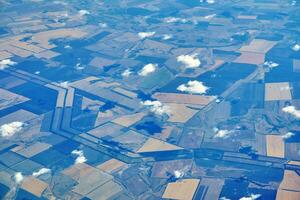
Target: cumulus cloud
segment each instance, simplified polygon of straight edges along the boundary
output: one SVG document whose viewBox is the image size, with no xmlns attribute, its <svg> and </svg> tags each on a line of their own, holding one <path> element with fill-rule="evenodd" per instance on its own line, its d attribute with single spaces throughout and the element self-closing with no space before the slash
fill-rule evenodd
<svg viewBox="0 0 300 200">
<path fill-rule="evenodd" d="M 182 84 L 177 87 L 177 90 L 183 92 L 187 92 L 193 94 L 205 94 L 206 92 L 209 88 L 206 86 L 201 82 L 194 80 L 195 81 L 190 81 L 186 84 Z"/>
<path fill-rule="evenodd" d="M 222 197 L 218 200 L 229 200 L 231 199 L 224 197 Z"/>
<path fill-rule="evenodd" d="M 279 64 L 272 61 L 268 61 L 264 62 L 264 65 L 270 68 L 274 68 L 279 66 Z"/>
<path fill-rule="evenodd" d="M 124 77 L 128 77 L 133 73 L 129 70 L 131 69 L 128 69 L 124 70 L 124 71 L 121 75 Z"/>
<path fill-rule="evenodd" d="M 285 140 L 290 138 L 294 136 L 295 134 L 291 132 L 289 132 L 282 136 L 283 140 L 284 138 Z"/>
<path fill-rule="evenodd" d="M 80 16 L 88 15 L 91 13 L 87 10 L 79 10 L 78 12 Z"/>
<path fill-rule="evenodd" d="M 175 170 L 174 173 L 175 178 L 178 178 L 176 179 L 181 178 L 184 176 L 184 171 L 180 170 Z"/>
<path fill-rule="evenodd" d="M 170 34 L 164 34 L 162 38 L 164 40 L 168 40 L 172 38 L 173 36 Z"/>
<path fill-rule="evenodd" d="M 99 23 L 99 26 L 102 28 L 107 28 L 109 26 L 105 23 Z"/>
<path fill-rule="evenodd" d="M 155 32 L 140 32 L 139 31 L 138 36 L 142 39 L 154 36 L 155 34 Z"/>
<path fill-rule="evenodd" d="M 282 110 L 283 112 L 288 113 L 292 115 L 297 118 L 300 118 L 300 110 L 298 110 L 294 107 L 296 106 L 285 106 L 287 107 L 283 107 Z"/>
<path fill-rule="evenodd" d="M 141 101 L 142 105 L 150 107 L 150 111 L 158 115 L 162 115 L 165 114 L 170 115 L 170 109 L 169 107 L 164 105 L 159 101 L 153 101 L 147 100 L 143 102 L 142 103 Z"/>
<path fill-rule="evenodd" d="M 168 18 L 164 18 L 164 22 L 169 23 L 176 23 L 177 22 L 186 23 L 189 21 L 186 19 L 182 18 L 170 17 L 166 17 Z"/>
<path fill-rule="evenodd" d="M 300 44 L 295 44 L 292 48 L 292 50 L 297 52 L 298 51 L 300 50 Z"/>
<path fill-rule="evenodd" d="M 239 199 L 241 200 L 255 200 L 261 197 L 261 195 L 259 194 L 251 194 L 251 195 L 247 197 L 243 197 Z"/>
<path fill-rule="evenodd" d="M 23 180 L 24 178 L 21 172 L 16 172 L 14 175 L 14 179 L 17 184 L 20 184 Z"/>
<path fill-rule="evenodd" d="M 214 138 L 224 138 L 225 139 L 229 137 L 232 132 L 228 130 L 222 130 L 216 129 L 216 135 L 215 133 Z"/>
<path fill-rule="evenodd" d="M 155 70 L 156 72 L 157 64 L 153 64 L 151 63 L 146 65 L 145 65 L 138 74 L 141 76 L 145 76 L 149 75 L 149 74 L 154 72 Z"/>
<path fill-rule="evenodd" d="M 68 88 L 69 83 L 67 82 L 69 81 L 66 81 L 59 83 L 59 86 L 64 88 Z"/>
<path fill-rule="evenodd" d="M 44 174 L 52 172 L 51 171 L 51 170 L 47 168 L 41 168 L 41 169 L 32 173 L 32 176 L 37 177 Z"/>
<path fill-rule="evenodd" d="M 177 57 L 177 61 L 183 64 L 187 68 L 196 68 L 200 66 L 201 64 L 200 60 L 197 58 L 197 54 L 194 54 L 190 55 L 181 55 Z"/>
<path fill-rule="evenodd" d="M 85 158 L 84 154 L 82 150 L 73 150 L 71 153 L 77 156 L 76 161 L 75 159 L 75 164 L 83 163 L 87 161 L 86 156 Z"/>
<path fill-rule="evenodd" d="M 2 70 L 10 66 L 16 65 L 17 63 L 9 59 L 3 59 L 5 60 L 1 60 L 0 63 L 0 70 Z"/>
<path fill-rule="evenodd" d="M 8 137 L 12 136 L 17 133 L 21 131 L 23 129 L 24 125 L 24 123 L 22 122 L 17 121 L 9 123 L 8 123 L 1 126 L 0 129 L 0 133 L 2 137 Z"/>
</svg>

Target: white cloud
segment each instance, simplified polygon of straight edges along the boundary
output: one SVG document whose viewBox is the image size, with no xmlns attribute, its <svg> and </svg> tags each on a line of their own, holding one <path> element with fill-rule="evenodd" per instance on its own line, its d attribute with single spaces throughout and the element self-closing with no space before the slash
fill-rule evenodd
<svg viewBox="0 0 300 200">
<path fill-rule="evenodd" d="M 214 4 L 215 2 L 215 0 L 207 0 L 205 1 L 209 4 Z"/>
<path fill-rule="evenodd" d="M 87 10 L 79 10 L 78 12 L 80 16 L 88 15 L 91 13 Z"/>
<path fill-rule="evenodd" d="M 169 107 L 164 105 L 159 101 L 153 101 L 147 100 L 143 102 L 140 103 L 145 106 L 149 106 L 150 107 L 150 111 L 158 115 L 162 115 L 165 114 L 170 115 L 170 109 Z"/>
<path fill-rule="evenodd" d="M 206 86 L 201 82 L 194 80 L 195 81 L 190 81 L 186 84 L 182 84 L 177 87 L 177 90 L 183 92 L 187 92 L 193 94 L 205 94 L 206 92 L 209 88 Z"/>
<path fill-rule="evenodd" d="M 300 49 L 300 44 L 296 44 L 292 47 L 293 51 L 299 51 Z"/>
<path fill-rule="evenodd" d="M 285 106 L 287 107 L 283 107 L 282 110 L 283 112 L 288 113 L 292 115 L 297 118 L 300 118 L 300 110 L 298 110 L 294 107 L 296 106 Z"/>
<path fill-rule="evenodd" d="M 204 16 L 205 19 L 211 19 L 215 17 L 216 15 L 217 14 L 212 14 L 210 15 Z"/>
<path fill-rule="evenodd" d="M 17 63 L 9 59 L 3 59 L 5 60 L 1 60 L 0 63 L 0 70 L 2 70 L 10 66 L 16 65 Z"/>
<path fill-rule="evenodd" d="M 71 153 L 78 156 L 75 161 L 75 164 L 83 163 L 87 161 L 86 156 L 85 158 L 84 154 L 82 150 L 73 150 Z"/>
<path fill-rule="evenodd" d="M 175 170 L 174 173 L 175 178 L 177 178 L 178 179 L 183 177 L 185 173 L 183 172 L 185 171 L 179 170 Z"/>
<path fill-rule="evenodd" d="M 224 138 L 225 139 L 229 137 L 232 132 L 228 130 L 218 130 L 217 128 L 216 133 L 214 136 L 214 138 Z"/>
<path fill-rule="evenodd" d="M 265 60 L 264 65 L 270 68 L 274 68 L 279 66 L 279 64 L 272 61 L 266 61 Z"/>
<path fill-rule="evenodd" d="M 231 199 L 224 197 L 222 197 L 218 200 L 229 200 Z"/>
<path fill-rule="evenodd" d="M 164 22 L 169 23 L 176 23 L 177 22 L 186 23 L 189 21 L 187 19 L 172 17 L 166 17 L 168 18 L 164 18 Z"/>
<path fill-rule="evenodd" d="M 37 177 L 44 174 L 52 172 L 51 171 L 51 170 L 47 168 L 41 168 L 41 169 L 32 173 L 32 177 L 33 176 Z"/>
<path fill-rule="evenodd" d="M 149 74 L 154 72 L 156 70 L 157 66 L 157 64 L 153 64 L 152 63 L 145 65 L 138 74 L 141 76 L 145 76 L 149 75 Z"/>
<path fill-rule="evenodd" d="M 24 123 L 22 122 L 16 121 L 14 122 L 10 122 L 12 123 L 5 124 L 0 127 L 0 133 L 2 137 L 8 137 L 12 136 L 17 133 L 21 131 L 23 129 L 24 125 Z"/>
<path fill-rule="evenodd" d="M 148 38 L 146 37 L 151 37 L 155 35 L 155 32 L 139 32 L 138 35 L 141 39 Z"/>
<path fill-rule="evenodd" d="M 102 28 L 107 28 L 109 26 L 105 23 L 99 23 L 99 26 Z"/>
<path fill-rule="evenodd" d="M 128 77 L 133 73 L 129 70 L 131 69 L 128 69 L 124 70 L 124 71 L 121 75 L 124 77 Z"/>
<path fill-rule="evenodd" d="M 289 132 L 282 136 L 283 139 L 288 139 L 294 136 L 295 134 L 291 132 Z"/>
<path fill-rule="evenodd" d="M 162 39 L 164 40 L 168 40 L 172 38 L 173 36 L 170 34 L 164 34 Z"/>
<path fill-rule="evenodd" d="M 68 88 L 69 83 L 67 82 L 69 81 L 66 81 L 59 83 L 59 86 L 64 88 Z"/>
<path fill-rule="evenodd" d="M 177 61 L 183 63 L 186 68 L 196 68 L 200 66 L 201 64 L 200 60 L 197 58 L 197 54 L 194 54 L 190 55 L 181 55 L 177 57 Z"/>
<path fill-rule="evenodd" d="M 241 200 L 255 200 L 261 197 L 261 195 L 259 194 L 252 194 L 248 197 L 243 197 L 239 199 Z"/>
<path fill-rule="evenodd" d="M 20 184 L 23 180 L 24 178 L 21 172 L 16 172 L 14 175 L 14 179 L 17 184 Z"/>
</svg>

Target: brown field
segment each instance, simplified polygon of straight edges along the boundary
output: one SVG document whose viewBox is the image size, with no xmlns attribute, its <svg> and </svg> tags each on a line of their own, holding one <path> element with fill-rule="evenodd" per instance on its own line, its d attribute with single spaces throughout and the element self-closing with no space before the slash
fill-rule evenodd
<svg viewBox="0 0 300 200">
<path fill-rule="evenodd" d="M 292 190 L 300 192 L 300 177 L 295 171 L 291 170 L 285 170 L 284 172 L 284 176 L 282 181 L 279 187 L 280 189 L 287 190 Z"/>
<path fill-rule="evenodd" d="M 172 144 L 156 139 L 152 138 L 149 138 L 137 152 L 140 153 L 150 152 L 163 151 L 179 150 L 182 149 L 182 148 Z"/>
<path fill-rule="evenodd" d="M 171 114 L 168 120 L 169 122 L 173 122 L 184 123 L 194 116 L 198 111 L 193 109 L 188 108 L 187 105 L 183 104 L 169 103 L 165 103 L 165 105 L 169 107 L 171 111 Z"/>
<path fill-rule="evenodd" d="M 27 158 L 29 158 L 42 152 L 50 148 L 52 145 L 45 143 L 39 142 L 37 142 L 35 143 L 30 146 L 29 146 L 17 151 L 17 153 Z"/>
<path fill-rule="evenodd" d="M 206 105 L 208 104 L 216 98 L 212 96 L 204 96 L 187 94 L 171 93 L 155 93 L 153 97 L 164 103 L 170 103 L 187 104 L 202 105 Z"/>
<path fill-rule="evenodd" d="M 112 122 L 116 123 L 117 124 L 121 125 L 125 127 L 128 127 L 134 124 L 142 119 L 146 114 L 141 112 L 142 113 L 137 113 L 129 115 L 122 116 L 113 120 Z"/>
<path fill-rule="evenodd" d="M 248 52 L 241 52 L 242 54 L 232 62 L 239 63 L 245 63 L 259 65 L 259 64 L 263 64 L 265 59 L 265 54 L 260 53 Z"/>
<path fill-rule="evenodd" d="M 123 162 L 116 159 L 111 159 L 97 166 L 97 168 L 108 173 L 112 173 L 126 165 L 127 164 Z"/>
<path fill-rule="evenodd" d="M 240 51 L 250 52 L 261 53 L 266 53 L 278 42 L 271 41 L 260 39 L 255 39 L 251 41 L 249 45 L 246 45 L 241 48 L 240 47 Z"/>
<path fill-rule="evenodd" d="M 278 83 L 266 83 L 265 86 L 265 101 L 283 100 L 291 100 L 292 98 L 290 88 L 290 86 L 288 82 L 282 82 Z"/>
<path fill-rule="evenodd" d="M 48 186 L 48 184 L 43 181 L 40 180 L 34 177 L 30 176 L 31 177 L 26 177 L 22 183 L 21 188 L 33 194 L 38 197 L 42 197 L 41 196 L 44 191 Z"/>
<path fill-rule="evenodd" d="M 300 192 L 291 191 L 287 190 L 283 190 L 279 189 L 277 191 L 276 200 L 295 200 L 300 199 Z"/>
<path fill-rule="evenodd" d="M 284 158 L 285 153 L 284 142 L 281 136 L 275 135 L 268 135 L 266 136 L 267 150 L 267 156 L 275 157 Z"/>
<path fill-rule="evenodd" d="M 198 179 L 184 179 L 176 182 L 170 183 L 168 184 L 166 189 L 162 197 L 168 199 L 188 200 L 192 200 L 195 193 L 200 182 L 200 180 Z"/>
</svg>

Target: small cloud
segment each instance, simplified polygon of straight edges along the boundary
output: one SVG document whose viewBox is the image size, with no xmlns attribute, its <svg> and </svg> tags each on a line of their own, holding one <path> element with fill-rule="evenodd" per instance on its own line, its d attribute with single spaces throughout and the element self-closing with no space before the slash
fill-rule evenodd
<svg viewBox="0 0 300 200">
<path fill-rule="evenodd" d="M 156 72 L 157 64 L 153 64 L 151 63 L 146 65 L 145 65 L 138 74 L 141 76 L 145 76 L 149 75 L 149 74 L 154 72 L 155 70 Z"/>
<path fill-rule="evenodd" d="M 231 131 L 227 130 L 218 130 L 217 128 L 216 133 L 214 136 L 214 138 L 224 138 L 225 139 L 229 137 L 231 133 Z"/>
<path fill-rule="evenodd" d="M 59 86 L 64 88 L 68 88 L 68 83 L 69 85 L 68 81 L 66 81 L 59 83 Z"/>
<path fill-rule="evenodd" d="M 211 19 L 215 17 L 216 15 L 217 14 L 212 14 L 210 15 L 204 16 L 205 19 Z"/>
<path fill-rule="evenodd" d="M 281 137 L 285 140 L 288 139 L 294 136 L 295 134 L 291 132 L 289 132 L 287 133 Z"/>
<path fill-rule="evenodd" d="M 87 161 L 86 156 L 85 158 L 84 154 L 82 150 L 73 150 L 71 153 L 78 156 L 75 161 L 75 164 L 83 163 Z"/>
<path fill-rule="evenodd" d="M 88 15 L 91 13 L 87 10 L 79 10 L 78 12 L 80 16 L 83 16 Z"/>
<path fill-rule="evenodd" d="M 51 170 L 47 168 L 41 168 L 41 169 L 37 171 L 32 173 L 32 177 L 33 176 L 37 177 L 44 174 L 52 172 L 51 171 Z"/>
<path fill-rule="evenodd" d="M 159 101 L 153 101 L 147 100 L 143 102 L 141 102 L 143 106 L 148 106 L 150 107 L 150 111 L 158 115 L 162 115 L 165 114 L 170 115 L 170 111 L 169 107 L 164 105 Z"/>
<path fill-rule="evenodd" d="M 172 17 L 166 17 L 168 18 L 164 18 L 164 22 L 169 23 L 176 23 L 177 22 L 186 23 L 189 21 L 187 19 Z"/>
<path fill-rule="evenodd" d="M 174 173 L 175 178 L 177 178 L 178 179 L 183 177 L 185 173 L 184 172 L 183 170 L 175 170 Z"/>
<path fill-rule="evenodd" d="M 214 4 L 215 2 L 215 0 L 207 0 L 205 1 L 209 4 Z"/>
<path fill-rule="evenodd" d="M 224 197 L 222 197 L 218 200 L 229 200 L 231 199 Z"/>
<path fill-rule="evenodd" d="M 9 59 L 3 59 L 5 60 L 1 60 L 0 63 L 0 70 L 2 70 L 10 66 L 13 66 L 17 64 L 17 63 Z"/>
<path fill-rule="evenodd" d="M 99 26 L 102 28 L 107 28 L 109 26 L 105 23 L 99 23 Z"/>
<path fill-rule="evenodd" d="M 154 36 L 155 34 L 155 32 L 140 32 L 139 31 L 138 36 L 142 39 Z"/>
<path fill-rule="evenodd" d="M 126 69 L 121 75 L 124 77 L 128 77 L 133 73 L 129 70 L 131 69 Z"/>
<path fill-rule="evenodd" d="M 197 54 L 194 54 L 190 55 L 181 55 L 177 57 L 177 61 L 183 63 L 186 68 L 196 68 L 200 66 L 201 64 L 200 60 L 197 58 Z"/>
<path fill-rule="evenodd" d="M 1 126 L 0 129 L 0 133 L 2 137 L 10 137 L 19 132 L 23 129 L 24 125 L 24 123 L 22 122 L 17 121 L 9 123 L 8 123 Z"/>
<path fill-rule="evenodd" d="M 182 84 L 177 87 L 177 90 L 183 92 L 187 92 L 193 94 L 205 94 L 206 92 L 209 88 L 207 87 L 201 82 L 194 80 L 195 81 L 190 81 L 186 84 Z"/>
<path fill-rule="evenodd" d="M 14 179 L 17 184 L 20 184 L 23 180 L 24 178 L 21 172 L 16 172 L 14 175 Z"/>
<path fill-rule="evenodd" d="M 173 36 L 170 34 L 164 34 L 162 38 L 164 40 L 168 40 L 172 38 Z"/>
<path fill-rule="evenodd" d="M 279 64 L 272 61 L 268 61 L 264 62 L 264 65 L 270 68 L 274 68 L 279 66 Z"/>
<path fill-rule="evenodd" d="M 261 195 L 259 194 L 252 194 L 248 197 L 243 197 L 238 200 L 255 200 L 261 197 Z"/>
<path fill-rule="evenodd" d="M 292 48 L 292 50 L 297 52 L 298 51 L 300 50 L 300 44 L 295 44 Z"/>
<path fill-rule="evenodd" d="M 282 110 L 283 112 L 288 113 L 292 115 L 297 118 L 300 118 L 300 110 L 298 110 L 294 107 L 296 106 L 285 106 L 287 107 L 283 107 Z"/>
</svg>

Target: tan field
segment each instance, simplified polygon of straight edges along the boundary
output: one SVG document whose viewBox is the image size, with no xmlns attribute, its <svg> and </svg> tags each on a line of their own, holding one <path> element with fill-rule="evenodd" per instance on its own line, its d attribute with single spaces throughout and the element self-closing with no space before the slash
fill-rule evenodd
<svg viewBox="0 0 300 200">
<path fill-rule="evenodd" d="M 129 115 L 122 116 L 113 120 L 112 122 L 116 123 L 117 124 L 121 125 L 125 127 L 128 127 L 134 124 L 142 119 L 146 114 L 141 112 L 142 113 L 137 113 Z"/>
<path fill-rule="evenodd" d="M 204 105 L 204 106 L 208 104 L 216 98 L 212 96 L 204 96 L 187 94 L 171 93 L 155 93 L 154 98 L 155 98 L 164 103 L 172 103 L 185 104 Z"/>
<path fill-rule="evenodd" d="M 241 48 L 240 51 L 252 52 L 259 53 L 266 53 L 278 42 L 271 41 L 260 39 L 255 39 L 251 41 L 249 45 L 246 45 Z"/>
<path fill-rule="evenodd" d="M 265 59 L 265 54 L 252 52 L 240 52 L 242 53 L 239 57 L 234 60 L 235 63 L 245 63 L 259 65 L 259 64 L 263 64 Z"/>
<path fill-rule="evenodd" d="M 163 198 L 169 199 L 188 200 L 192 200 L 195 193 L 200 182 L 200 180 L 198 179 L 184 179 L 176 182 L 170 183 L 167 186 L 166 190 L 164 191 Z"/>
<path fill-rule="evenodd" d="M 34 177 L 30 176 L 31 177 L 26 177 L 22 183 L 21 188 L 33 194 L 38 197 L 42 197 L 41 196 L 44 191 L 48 186 L 48 184 L 43 181 L 40 180 Z"/>
<path fill-rule="evenodd" d="M 266 83 L 265 86 L 265 101 L 283 100 L 291 100 L 292 98 L 290 88 L 290 86 L 288 82 L 283 82 L 279 83 Z"/>
<path fill-rule="evenodd" d="M 149 138 L 137 152 L 140 153 L 150 152 L 163 151 L 179 150 L 182 149 L 182 148 L 172 144 L 156 139 L 152 138 Z"/>
<path fill-rule="evenodd" d="M 297 191 L 300 192 L 300 177 L 295 171 L 291 170 L 285 170 L 284 172 L 284 176 L 282 181 L 279 187 L 280 189 L 291 190 Z"/>
<path fill-rule="evenodd" d="M 108 173 L 112 173 L 117 170 L 121 168 L 127 164 L 123 162 L 116 159 L 111 159 L 97 166 L 97 168 Z"/>
<path fill-rule="evenodd" d="M 268 135 L 266 136 L 267 150 L 267 156 L 277 157 L 282 158 L 284 158 L 285 152 L 284 146 L 284 142 L 281 136 L 275 135 Z"/>
</svg>

